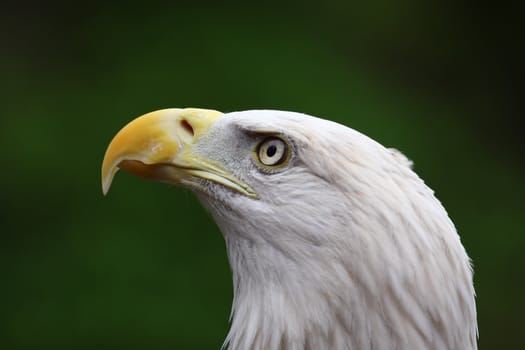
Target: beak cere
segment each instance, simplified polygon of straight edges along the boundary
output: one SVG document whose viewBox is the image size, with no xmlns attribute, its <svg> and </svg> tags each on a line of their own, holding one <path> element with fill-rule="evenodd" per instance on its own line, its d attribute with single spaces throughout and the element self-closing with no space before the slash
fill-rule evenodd
<svg viewBox="0 0 525 350">
<path fill-rule="evenodd" d="M 106 151 L 102 166 L 102 188 L 104 195 L 108 192 L 115 174 L 120 169 L 141 177 L 156 181 L 189 186 L 195 189 L 202 189 L 202 179 L 217 183 L 250 197 L 255 198 L 255 194 L 251 188 L 237 179 L 226 169 L 222 165 L 198 155 L 193 152 L 193 147 L 208 131 L 215 121 L 224 114 L 213 110 L 187 108 L 185 109 L 165 109 L 146 114 L 133 120 L 118 132 L 111 142 Z"/>
</svg>

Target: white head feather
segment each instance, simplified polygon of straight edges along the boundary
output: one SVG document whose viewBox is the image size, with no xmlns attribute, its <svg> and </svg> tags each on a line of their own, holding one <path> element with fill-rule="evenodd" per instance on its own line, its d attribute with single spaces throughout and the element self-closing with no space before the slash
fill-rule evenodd
<svg viewBox="0 0 525 350">
<path fill-rule="evenodd" d="M 234 292 L 231 329 L 226 340 L 229 349 L 351 349 L 355 350 L 376 349 L 476 349 L 477 326 L 472 273 L 468 257 L 446 212 L 433 193 L 411 169 L 409 161 L 400 153 L 384 147 L 361 133 L 336 123 L 297 113 L 261 110 L 230 113 L 219 119 L 195 148 L 196 153 L 220 162 L 257 193 L 258 199 L 249 198 L 212 183 L 207 183 L 209 194 L 198 194 L 201 201 L 210 211 L 224 235 L 233 274 Z M 252 150 L 260 132 L 279 134 L 292 145 L 292 158 L 287 166 L 276 172 L 261 171 L 254 164 Z"/>
</svg>

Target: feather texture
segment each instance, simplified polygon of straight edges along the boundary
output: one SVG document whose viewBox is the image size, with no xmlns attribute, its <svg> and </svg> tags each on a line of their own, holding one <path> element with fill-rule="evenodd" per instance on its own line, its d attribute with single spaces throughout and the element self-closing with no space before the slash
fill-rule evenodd
<svg viewBox="0 0 525 350">
<path fill-rule="evenodd" d="M 208 194 L 198 194 L 203 205 L 208 208 L 224 235 L 233 276 L 234 294 L 231 329 L 224 344 L 230 349 L 271 349 L 292 350 L 315 349 L 389 350 L 404 349 L 476 349 L 477 327 L 472 272 L 469 260 L 453 224 L 432 190 L 411 170 L 411 162 L 398 151 L 386 148 L 363 134 L 339 124 L 298 113 L 262 110 L 230 113 L 220 120 L 199 143 L 197 151 L 202 155 L 220 162 L 255 190 L 259 198 L 253 200 L 208 182 Z M 260 171 L 254 163 L 252 151 L 262 134 L 274 133 L 288 140 L 293 149 L 291 162 L 283 169 L 271 173 Z"/>
</svg>

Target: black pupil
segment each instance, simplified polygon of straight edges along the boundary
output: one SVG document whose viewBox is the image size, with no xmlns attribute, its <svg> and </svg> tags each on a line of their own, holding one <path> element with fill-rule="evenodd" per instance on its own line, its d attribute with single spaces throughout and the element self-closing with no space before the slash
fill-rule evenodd
<svg viewBox="0 0 525 350">
<path fill-rule="evenodd" d="M 276 154 L 277 150 L 277 147 L 274 145 L 270 145 L 267 149 L 266 153 L 268 157 L 272 157 Z"/>
</svg>

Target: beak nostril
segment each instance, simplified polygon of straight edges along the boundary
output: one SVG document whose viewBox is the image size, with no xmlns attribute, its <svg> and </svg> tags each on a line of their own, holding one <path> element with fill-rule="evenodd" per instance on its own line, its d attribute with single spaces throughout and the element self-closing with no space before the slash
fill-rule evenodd
<svg viewBox="0 0 525 350">
<path fill-rule="evenodd" d="M 193 137 L 194 135 L 194 130 L 190 123 L 187 120 L 183 119 L 181 120 L 180 121 L 180 126 L 183 131 L 189 136 Z"/>
</svg>

